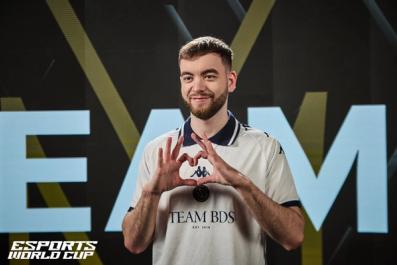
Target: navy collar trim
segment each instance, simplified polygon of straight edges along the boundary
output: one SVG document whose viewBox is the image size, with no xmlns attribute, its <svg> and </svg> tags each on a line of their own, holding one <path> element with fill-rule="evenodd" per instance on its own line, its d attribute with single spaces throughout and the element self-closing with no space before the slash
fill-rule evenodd
<svg viewBox="0 0 397 265">
<path fill-rule="evenodd" d="M 237 138 L 240 130 L 240 124 L 230 111 L 228 113 L 229 119 L 225 126 L 217 133 L 209 139 L 213 143 L 218 145 L 229 146 L 233 144 Z M 185 121 L 184 125 L 180 128 L 178 138 L 183 133 L 184 139 L 183 146 L 190 146 L 196 144 L 191 137 L 193 130 L 191 126 L 191 119 L 190 117 Z"/>
</svg>

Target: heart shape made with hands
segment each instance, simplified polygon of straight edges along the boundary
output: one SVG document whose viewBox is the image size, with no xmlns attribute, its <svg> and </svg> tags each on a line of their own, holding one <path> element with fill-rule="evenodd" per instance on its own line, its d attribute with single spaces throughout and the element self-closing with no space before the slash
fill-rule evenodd
<svg viewBox="0 0 397 265">
<path fill-rule="evenodd" d="M 183 163 L 188 162 L 190 166 L 197 166 L 199 158 L 207 158 L 208 154 L 203 150 L 199 152 L 193 157 L 189 156 L 186 152 L 180 155 L 180 151 L 183 143 L 183 136 L 180 136 L 174 148 L 171 150 L 172 138 L 168 136 L 164 150 L 161 146 L 158 150 L 157 168 L 155 174 L 154 178 L 150 182 L 147 187 L 149 191 L 156 193 L 161 193 L 175 188 L 179 186 L 196 186 L 199 184 L 197 180 L 191 179 L 184 179 L 180 177 L 179 171 Z"/>
<path fill-rule="evenodd" d="M 204 202 L 209 198 L 210 192 L 209 188 L 206 186 L 202 184 L 200 184 L 200 180 L 193 180 L 196 181 L 197 185 L 192 191 L 192 195 L 195 200 L 199 202 Z M 200 151 L 193 157 L 192 157 L 185 153 L 181 155 L 179 159 L 178 160 L 181 164 L 181 166 L 184 162 L 188 162 L 191 167 L 194 167 L 198 165 L 198 161 L 200 158 L 207 159 L 207 155 L 204 151 Z M 200 165 L 199 167 L 191 177 L 192 177 L 196 174 L 199 178 L 200 176 L 200 172 L 198 172 L 200 169 Z M 207 175 L 202 175 L 203 178 L 207 177 Z M 206 172 L 205 167 L 204 168 L 204 172 Z"/>
<path fill-rule="evenodd" d="M 239 172 L 227 164 L 216 152 L 208 138 L 205 134 L 202 140 L 196 134 L 192 133 L 191 137 L 202 149 L 193 158 L 186 153 L 180 155 L 180 151 L 183 143 L 183 136 L 180 136 L 174 148 L 171 150 L 172 137 L 167 138 L 165 149 L 159 147 L 158 154 L 158 158 L 156 174 L 151 185 L 152 190 L 160 192 L 167 191 L 179 186 L 195 186 L 210 183 L 215 183 L 233 186 L 236 181 L 236 176 Z M 207 159 L 213 167 L 213 173 L 197 180 L 180 178 L 179 170 L 183 163 L 187 161 L 192 167 L 197 165 L 200 158 Z"/>
<path fill-rule="evenodd" d="M 194 167 L 198 165 L 198 163 L 199 159 L 204 158 L 202 159 L 207 159 L 208 155 L 203 151 L 199 151 L 194 157 L 192 157 L 186 153 L 183 153 L 178 159 L 179 162 L 183 164 L 184 162 L 188 162 L 188 164 L 192 167 Z"/>
</svg>

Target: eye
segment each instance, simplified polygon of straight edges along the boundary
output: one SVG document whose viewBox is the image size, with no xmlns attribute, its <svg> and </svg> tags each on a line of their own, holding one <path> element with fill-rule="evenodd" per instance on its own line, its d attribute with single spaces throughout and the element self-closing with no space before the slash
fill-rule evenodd
<svg viewBox="0 0 397 265">
<path fill-rule="evenodd" d="M 217 76 L 213 74 L 208 74 L 204 76 L 205 80 L 211 81 L 215 80 Z"/>
<path fill-rule="evenodd" d="M 183 75 L 185 76 L 181 76 L 183 77 L 181 78 L 183 82 L 187 83 L 192 81 L 193 79 L 194 78 L 190 75 Z"/>
</svg>

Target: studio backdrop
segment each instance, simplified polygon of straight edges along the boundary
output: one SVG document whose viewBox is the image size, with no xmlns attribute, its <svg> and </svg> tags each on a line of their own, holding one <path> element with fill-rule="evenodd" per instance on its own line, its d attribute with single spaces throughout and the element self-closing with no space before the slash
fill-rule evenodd
<svg viewBox="0 0 397 265">
<path fill-rule="evenodd" d="M 316 1 L 312 0 L 199 0 L 140 1 L 68 0 L 4 0 L 0 5 L 0 264 L 93 264 L 97 265 L 152 264 L 151 248 L 136 256 L 124 249 L 121 222 L 130 204 L 134 190 L 138 164 L 145 145 L 156 136 L 180 126 L 189 114 L 182 104 L 177 56 L 180 46 L 198 36 L 213 36 L 224 40 L 235 51 L 233 67 L 238 73 L 237 90 L 230 95 L 230 109 L 239 120 L 273 135 L 279 140 L 288 159 L 301 200 L 306 220 L 305 241 L 302 247 L 292 252 L 286 252 L 274 242 L 269 243 L 267 251 L 269 264 L 335 265 L 344 264 L 395 264 L 397 237 L 397 3 L 393 0 Z M 53 248 L 54 256 L 40 256 L 40 243 L 42 249 Z M 67 256 L 68 244 L 75 241 L 73 249 Z"/>
</svg>

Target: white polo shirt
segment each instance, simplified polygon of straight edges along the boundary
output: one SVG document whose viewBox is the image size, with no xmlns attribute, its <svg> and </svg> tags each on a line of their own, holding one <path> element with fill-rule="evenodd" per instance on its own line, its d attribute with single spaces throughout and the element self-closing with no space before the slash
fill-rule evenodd
<svg viewBox="0 0 397 265">
<path fill-rule="evenodd" d="M 206 184 L 205 187 L 178 187 L 161 195 L 158 209 L 153 249 L 153 264 L 158 265 L 219 265 L 224 264 L 233 265 L 261 265 L 266 264 L 265 256 L 266 236 L 249 210 L 247 205 L 239 193 L 232 187 L 219 184 Z M 226 126 L 210 139 L 217 154 L 230 165 L 250 179 L 256 186 L 275 202 L 285 206 L 301 206 L 294 183 L 284 152 L 277 140 L 265 133 L 241 124 L 229 111 L 229 119 Z M 165 134 L 153 140 L 146 146 L 139 170 L 135 194 L 131 206 L 135 207 L 140 197 L 143 185 L 152 177 L 156 169 L 158 148 L 165 147 L 166 137 L 172 137 L 174 147 L 179 136 L 184 134 L 184 142 L 179 154 L 186 153 L 193 157 L 202 149 L 191 138 L 192 129 L 189 118 L 180 129 Z M 200 159 L 196 167 L 191 167 L 187 162 L 182 165 L 180 172 L 181 178 L 196 179 L 209 175 L 214 169 L 207 159 Z"/>
</svg>

